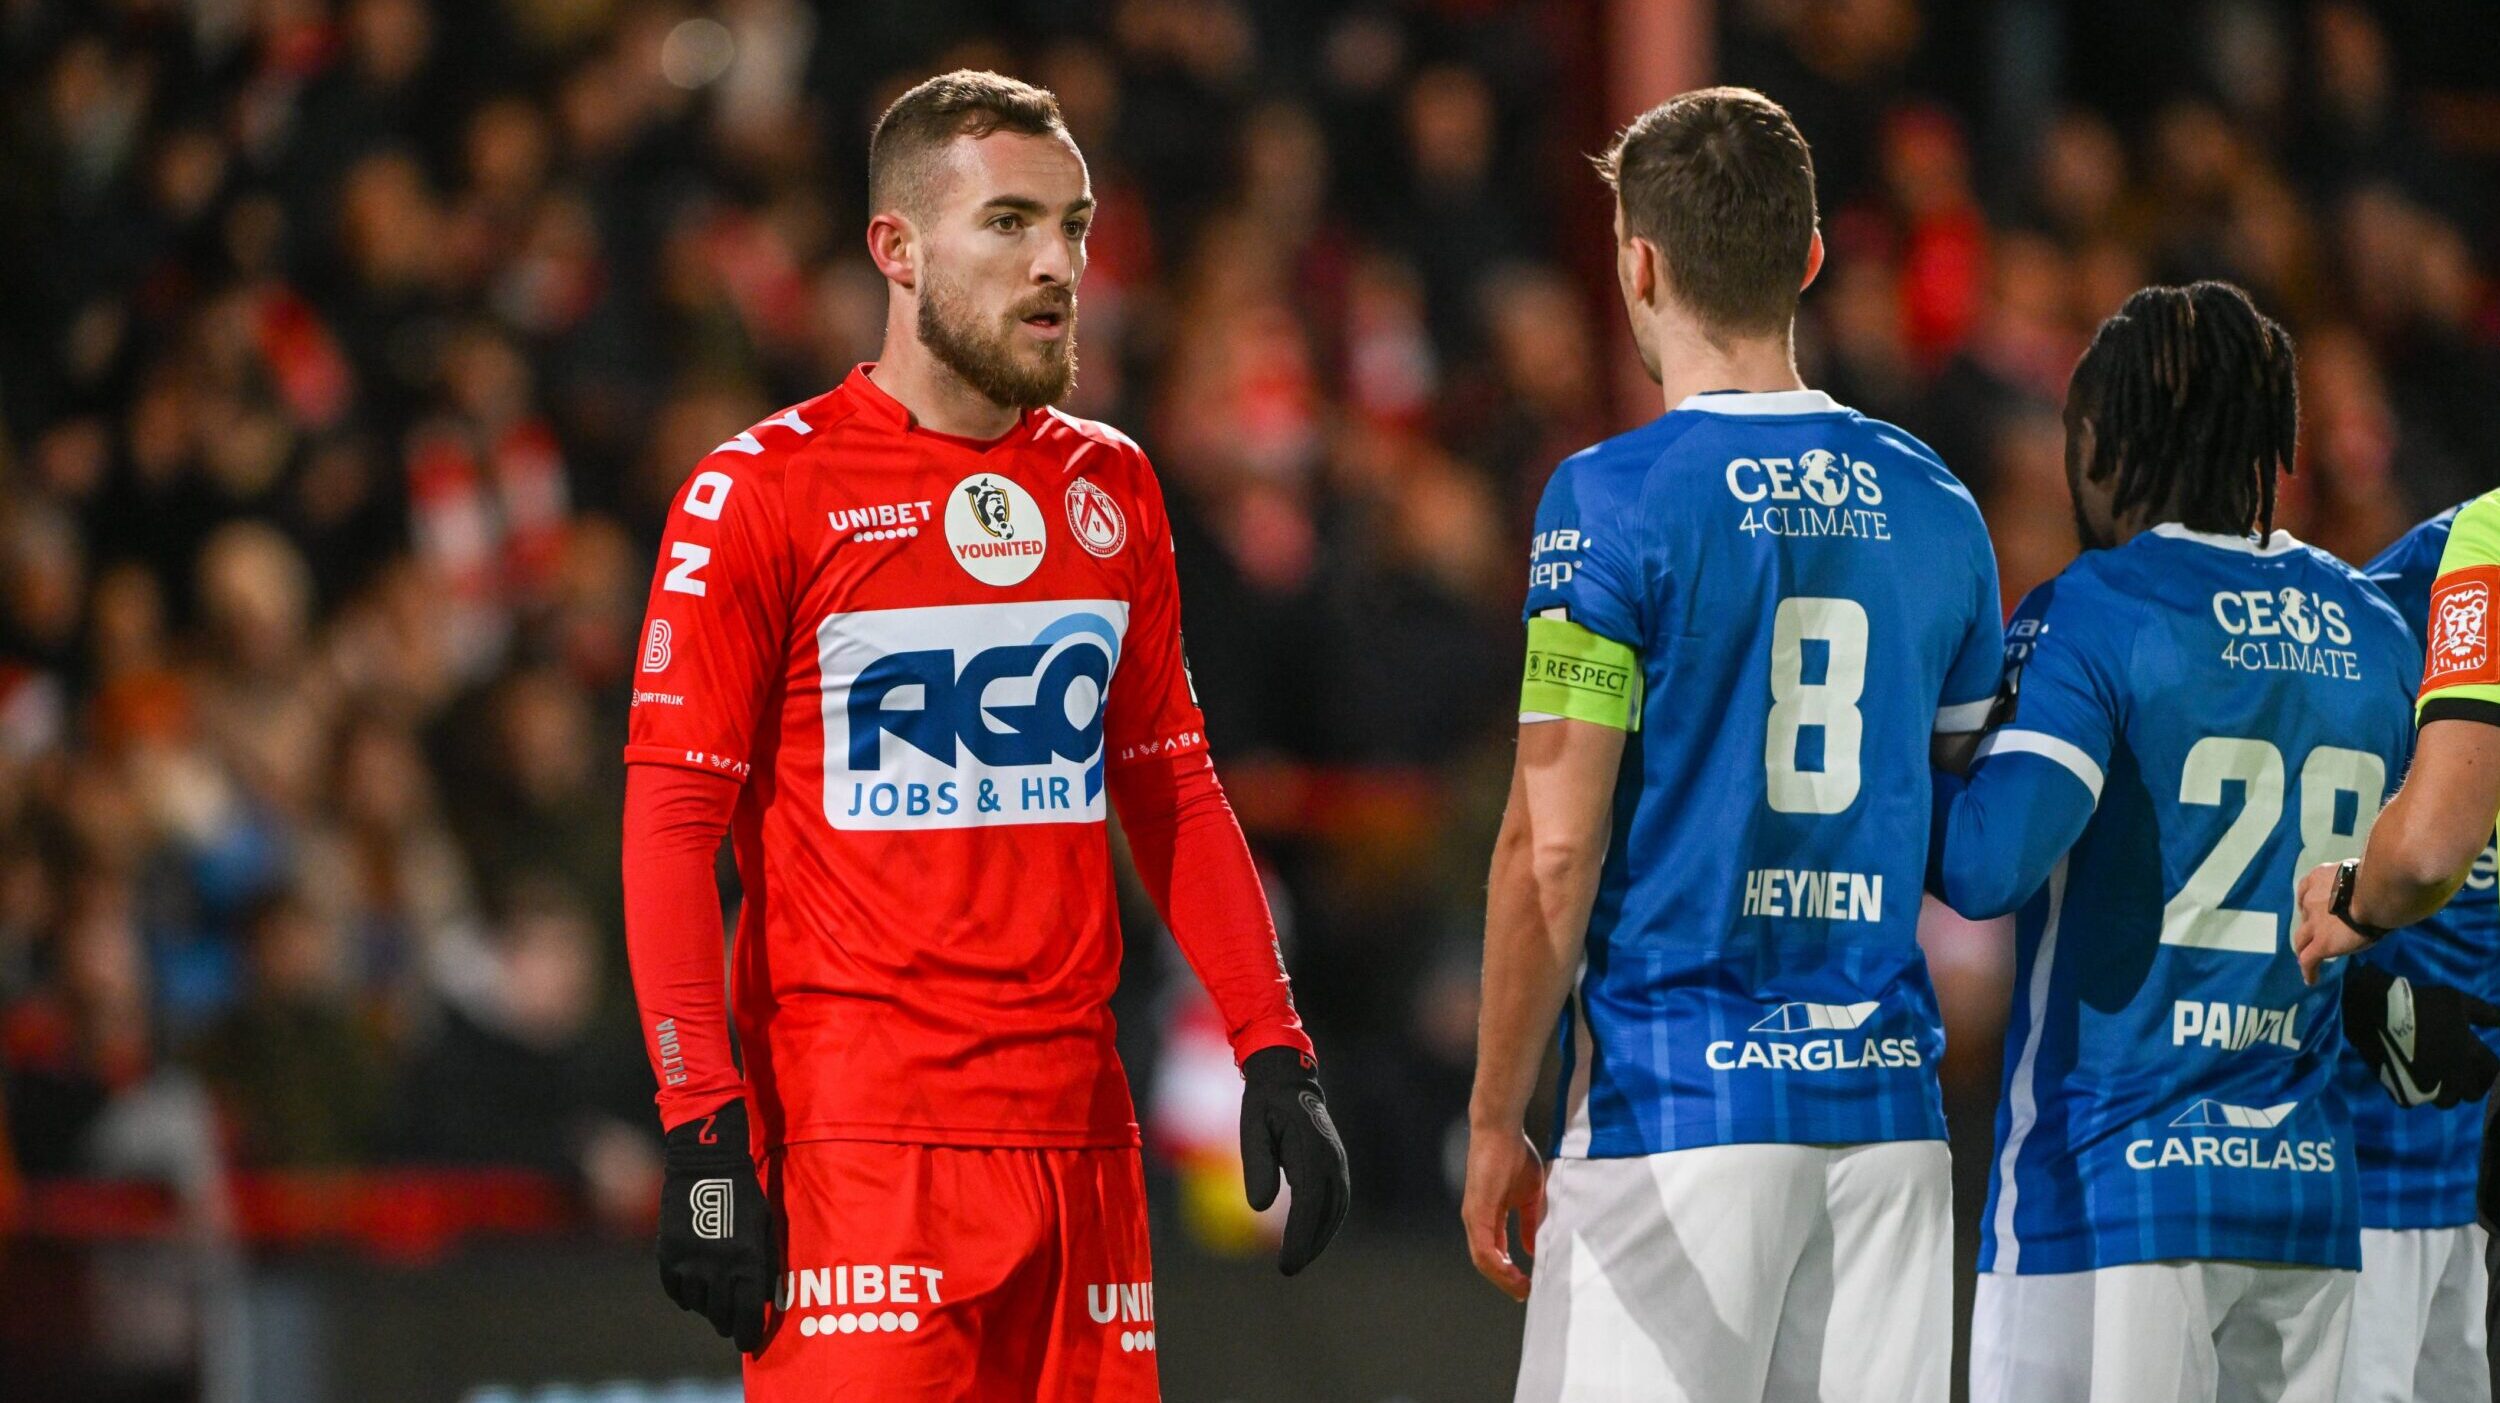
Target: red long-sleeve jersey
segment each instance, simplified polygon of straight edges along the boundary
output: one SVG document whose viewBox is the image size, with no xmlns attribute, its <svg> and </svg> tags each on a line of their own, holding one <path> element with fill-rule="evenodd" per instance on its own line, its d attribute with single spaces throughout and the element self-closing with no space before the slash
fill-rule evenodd
<svg viewBox="0 0 2500 1403">
<path fill-rule="evenodd" d="M 1106 1009 L 1121 958 L 1106 825 L 1106 797 L 1118 804 L 1143 874 L 1232 1029 L 1237 1055 L 1280 1044 L 1308 1052 L 1245 844 L 1204 754 L 1203 724 L 1183 666 L 1169 526 L 1152 470 L 1137 445 L 1110 428 L 1046 409 L 1029 412 L 1003 438 L 979 443 L 924 430 L 860 368 L 831 392 L 772 417 L 714 450 L 679 492 L 655 572 L 633 700 L 626 842 L 628 943 L 663 1123 L 674 1125 L 745 1093 L 763 1145 L 836 1138 L 1045 1148 L 1135 1143 L 1135 1119 Z M 731 1062 L 708 864 L 725 820 L 743 888 L 728 981 L 744 1072 Z"/>
</svg>

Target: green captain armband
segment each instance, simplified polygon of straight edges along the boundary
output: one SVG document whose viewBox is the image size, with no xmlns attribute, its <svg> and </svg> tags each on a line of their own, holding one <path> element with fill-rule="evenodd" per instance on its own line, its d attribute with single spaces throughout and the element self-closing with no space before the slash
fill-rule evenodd
<svg viewBox="0 0 2500 1403">
<path fill-rule="evenodd" d="M 1589 722 L 1629 732 L 1638 730 L 1643 686 L 1639 660 L 1631 647 L 1600 635 L 1566 619 L 1537 617 L 1527 620 L 1527 652 L 1520 707 L 1523 714 L 1550 715 Z"/>
</svg>

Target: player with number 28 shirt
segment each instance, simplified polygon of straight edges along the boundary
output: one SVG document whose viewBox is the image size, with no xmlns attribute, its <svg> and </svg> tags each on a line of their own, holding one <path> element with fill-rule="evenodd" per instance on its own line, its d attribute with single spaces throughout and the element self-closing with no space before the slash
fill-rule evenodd
<svg viewBox="0 0 2500 1403">
<path fill-rule="evenodd" d="M 2356 570 L 2272 527 L 2274 487 L 2297 438 L 2291 338 L 2233 286 L 2142 289 L 2102 326 L 2074 373 L 2066 407 L 2067 461 L 2083 555 L 2019 606 L 2006 634 L 2008 713 L 1982 744 L 1968 781 L 1939 781 L 1939 893 L 1967 916 L 2018 915 L 2015 984 L 1972 1330 L 1970 1396 L 1979 1403 L 2209 1403 L 2216 1398 L 2332 1403 L 2342 1368 L 2361 1225 L 2350 1111 L 2341 1084 L 2340 976 L 2306 985 L 2288 938 L 2298 875 L 2358 851 L 2412 750 L 2408 700 L 2420 655 L 2392 604 Z"/>
</svg>

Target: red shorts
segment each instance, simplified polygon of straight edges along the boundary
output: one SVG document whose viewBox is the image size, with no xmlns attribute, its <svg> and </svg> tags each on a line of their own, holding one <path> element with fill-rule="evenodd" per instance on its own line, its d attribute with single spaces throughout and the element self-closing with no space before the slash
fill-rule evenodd
<svg viewBox="0 0 2500 1403">
<path fill-rule="evenodd" d="M 763 1183 L 781 1229 L 783 1272 L 763 1349 L 744 1365 L 748 1403 L 817 1403 L 821 1400 L 1155 1400 L 1159 1398 L 1151 1270 L 1141 1165 L 1137 1149 L 982 1149 L 845 1141 L 792 1144 L 764 1160 Z"/>
</svg>

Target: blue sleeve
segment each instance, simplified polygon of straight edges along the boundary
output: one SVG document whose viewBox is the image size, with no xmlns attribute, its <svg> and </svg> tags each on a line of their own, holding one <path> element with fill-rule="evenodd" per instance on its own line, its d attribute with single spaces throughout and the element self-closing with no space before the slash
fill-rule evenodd
<svg viewBox="0 0 2500 1403">
<path fill-rule="evenodd" d="M 2096 806 L 2093 796 L 2060 768 L 2033 755 L 2017 754 L 1975 770 L 1968 779 L 1938 771 L 1935 778 L 1929 885 L 1941 900 L 1968 919 L 1985 920 L 2017 910 L 2037 891 L 2084 830 Z"/>
<path fill-rule="evenodd" d="M 2389 597 L 2410 635 L 2418 641 L 2428 619 L 2428 601 L 2448 534 L 2438 517 L 2408 532 L 2364 567 L 2363 574 Z"/>
<path fill-rule="evenodd" d="M 1560 607 L 1568 619 L 1591 632 L 1638 650 L 1644 641 L 1645 598 L 1632 523 L 1639 519 L 1631 503 L 1612 500 L 1622 494 L 1621 474 L 1594 467 L 1584 456 L 1566 460 L 1550 479 L 1536 517 L 1524 616 L 1534 619 Z"/>
<path fill-rule="evenodd" d="M 1982 729 L 2000 691 L 2004 653 L 1998 568 L 1984 522 L 1977 520 L 1974 512 L 1977 551 L 1972 574 L 1973 596 L 1964 638 L 1947 673 L 1934 729 L 1939 734 L 1961 734 Z"/>
<path fill-rule="evenodd" d="M 1945 902 L 1966 917 L 1984 919 L 2015 910 L 2038 889 L 2087 825 L 2095 809 L 2122 715 L 2126 621 L 2121 602 L 2101 591 L 2078 591 L 2070 573 L 2027 597 L 2007 628 L 2004 685 L 2013 698 L 2011 715 L 1983 741 L 1968 780 L 1939 774 L 1935 788 L 1930 883 Z"/>
</svg>

